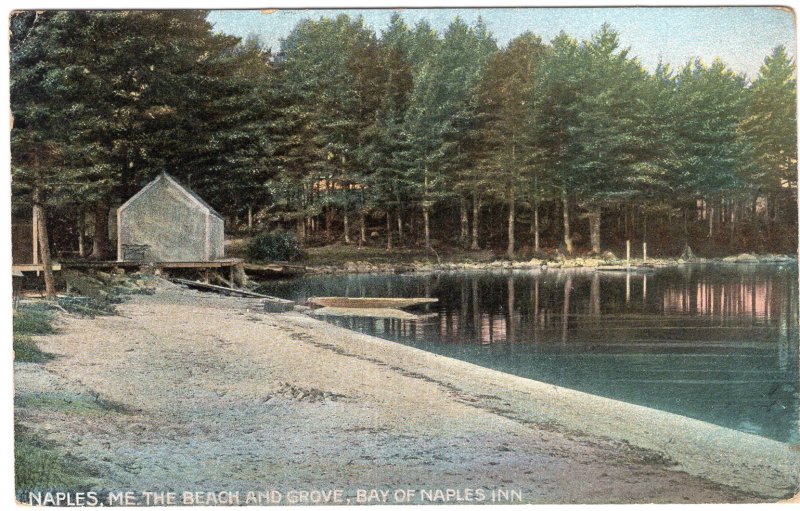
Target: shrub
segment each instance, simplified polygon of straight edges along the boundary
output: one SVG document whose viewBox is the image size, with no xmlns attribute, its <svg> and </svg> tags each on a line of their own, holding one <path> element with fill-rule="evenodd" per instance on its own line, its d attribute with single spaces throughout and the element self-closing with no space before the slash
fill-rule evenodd
<svg viewBox="0 0 800 511">
<path fill-rule="evenodd" d="M 304 254 L 301 249 L 300 244 L 294 232 L 278 231 L 259 233 L 250 240 L 248 247 L 248 257 L 250 260 L 263 261 L 294 261 L 302 258 Z"/>
<path fill-rule="evenodd" d="M 43 352 L 38 346 L 33 339 L 27 336 L 19 335 L 14 335 L 13 342 L 14 360 L 20 362 L 45 362 L 53 358 L 53 355 Z"/>
<path fill-rule="evenodd" d="M 15 446 L 14 452 L 15 460 L 15 482 L 17 498 L 20 502 L 28 502 L 27 492 L 52 490 L 61 491 L 85 491 L 91 488 L 94 482 L 93 478 L 97 475 L 95 470 L 84 464 L 61 452 L 54 444 L 47 442 L 36 436 L 26 428 L 16 425 L 14 434 Z"/>
<path fill-rule="evenodd" d="M 31 336 L 49 334 L 54 332 L 53 322 L 54 316 L 52 311 L 36 304 L 19 307 L 13 314 L 13 348 L 16 361 L 25 362 L 44 362 L 52 358 L 52 355 L 41 351 Z"/>
<path fill-rule="evenodd" d="M 37 306 L 23 306 L 13 313 L 13 330 L 15 335 L 44 335 L 53 333 L 54 329 L 52 323 L 54 316 L 53 311 Z"/>
</svg>

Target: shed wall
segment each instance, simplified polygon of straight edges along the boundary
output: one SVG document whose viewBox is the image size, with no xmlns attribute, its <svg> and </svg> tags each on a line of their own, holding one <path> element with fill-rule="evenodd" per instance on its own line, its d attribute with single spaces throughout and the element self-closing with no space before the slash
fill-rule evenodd
<svg viewBox="0 0 800 511">
<path fill-rule="evenodd" d="M 216 216 L 212 215 L 210 219 L 210 225 L 211 229 L 210 234 L 210 259 L 219 259 L 224 257 L 224 221 Z"/>
<path fill-rule="evenodd" d="M 172 261 L 206 261 L 206 209 L 194 202 L 181 190 L 165 179 L 160 179 L 151 187 L 120 211 L 119 220 L 119 233 L 123 260 Z M 214 259 L 221 249 L 216 247 L 212 238 L 210 257 Z M 212 215 L 212 226 L 217 218 Z"/>
</svg>

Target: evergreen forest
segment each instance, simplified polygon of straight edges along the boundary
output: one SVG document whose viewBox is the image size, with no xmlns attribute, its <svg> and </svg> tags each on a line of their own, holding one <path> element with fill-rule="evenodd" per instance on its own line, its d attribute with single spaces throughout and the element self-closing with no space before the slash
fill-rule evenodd
<svg viewBox="0 0 800 511">
<path fill-rule="evenodd" d="M 780 46 L 764 57 L 758 76 L 746 77 L 723 62 L 694 59 L 675 69 L 663 64 L 649 71 L 622 44 L 612 25 L 601 25 L 587 41 L 562 33 L 548 43 L 534 33 L 523 33 L 501 47 L 482 21 L 471 25 L 456 18 L 440 33 L 424 21 L 409 27 L 397 13 L 379 34 L 361 19 L 345 16 L 300 21 L 278 48 L 265 48 L 255 36 L 243 39 L 215 32 L 204 11 L 18 11 L 10 17 L 10 62 L 12 207 L 15 218 L 37 210 L 55 254 L 112 259 L 107 224 L 113 210 L 164 170 L 197 192 L 226 218 L 226 229 L 232 237 L 279 229 L 293 231 L 305 246 L 340 244 L 414 248 L 434 252 L 453 247 L 521 258 L 559 250 L 566 255 L 624 251 L 625 241 L 648 242 L 654 255 L 677 256 L 688 246 L 697 254 L 709 256 L 745 251 L 797 251 L 797 156 L 795 59 Z"/>
</svg>

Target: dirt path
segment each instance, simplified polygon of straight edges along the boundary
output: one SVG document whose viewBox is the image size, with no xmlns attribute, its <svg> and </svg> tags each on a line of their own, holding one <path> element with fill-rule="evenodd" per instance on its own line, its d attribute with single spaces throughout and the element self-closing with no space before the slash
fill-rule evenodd
<svg viewBox="0 0 800 511">
<path fill-rule="evenodd" d="M 342 490 L 353 499 L 357 489 L 458 489 L 463 499 L 466 489 L 483 489 L 488 500 L 493 489 L 519 490 L 524 502 L 544 503 L 689 502 L 758 502 L 763 498 L 675 470 L 665 459 L 616 441 L 598 439 L 522 420 L 505 411 L 503 397 L 473 394 L 414 368 L 433 355 L 396 345 L 365 351 L 360 336 L 299 314 L 269 315 L 248 311 L 248 302 L 165 286 L 152 296 L 138 296 L 120 308 L 121 315 L 94 319 L 64 318 L 58 334 L 39 339 L 40 348 L 60 356 L 44 365 L 17 363 L 15 369 L 18 421 L 99 469 L 104 490 L 179 491 Z"/>
</svg>

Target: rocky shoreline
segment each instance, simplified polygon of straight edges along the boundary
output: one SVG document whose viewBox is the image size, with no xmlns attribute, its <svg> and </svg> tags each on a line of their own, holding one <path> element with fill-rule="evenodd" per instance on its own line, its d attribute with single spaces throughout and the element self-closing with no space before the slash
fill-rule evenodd
<svg viewBox="0 0 800 511">
<path fill-rule="evenodd" d="M 557 257 L 546 259 L 535 258 L 520 261 L 506 260 L 497 260 L 489 262 L 470 261 L 460 262 L 448 262 L 416 261 L 408 263 L 377 263 L 357 260 L 345 262 L 339 265 L 314 265 L 305 267 L 307 273 L 316 274 L 336 274 L 423 273 L 443 271 L 493 271 L 566 269 L 595 271 L 600 270 L 622 270 L 628 268 L 632 270 L 644 270 L 700 264 L 785 264 L 797 262 L 797 256 L 777 254 L 752 254 L 746 253 L 719 258 L 665 258 L 631 259 L 629 265 L 626 260 L 617 258 L 612 253 L 607 253 L 608 257 L 587 256 L 583 257 Z"/>
</svg>

